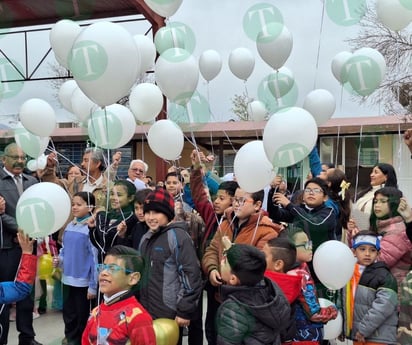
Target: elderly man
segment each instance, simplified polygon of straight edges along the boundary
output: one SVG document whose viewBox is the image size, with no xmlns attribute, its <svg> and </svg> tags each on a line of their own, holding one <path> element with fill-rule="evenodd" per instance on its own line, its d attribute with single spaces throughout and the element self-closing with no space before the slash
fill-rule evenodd
<svg viewBox="0 0 412 345">
<path fill-rule="evenodd" d="M 14 281 L 21 258 L 22 251 L 18 243 L 17 238 L 16 208 L 18 200 L 23 191 L 38 182 L 34 177 L 23 173 L 27 158 L 26 155 L 16 143 L 12 143 L 6 146 L 2 160 L 3 162 L 3 167 L 0 171 L 0 193 L 2 197 L 0 201 L 0 214 L 1 219 L 0 240 L 0 281 Z M 42 345 L 35 340 L 35 333 L 33 327 L 33 317 L 34 301 L 30 296 L 16 303 L 16 327 L 19 333 L 18 345 Z M 5 304 L 1 306 L 0 321 L 1 332 L 0 333 L 0 344 L 7 344 L 9 328 L 9 306 Z M 17 340 L 13 339 L 12 343 L 16 344 Z M 5 207 L 1 206 L 5 202 Z"/>
<path fill-rule="evenodd" d="M 137 190 L 148 188 L 148 187 L 145 181 L 145 177 L 148 169 L 148 164 L 143 161 L 139 159 L 136 159 L 131 161 L 128 171 L 128 176 L 127 180 L 133 183 L 134 183 L 135 186 Z"/>
<path fill-rule="evenodd" d="M 80 191 L 87 191 L 92 193 L 95 195 L 97 207 L 105 208 L 106 195 L 106 191 L 109 186 L 109 182 L 114 180 L 117 173 L 117 169 L 121 159 L 121 152 L 116 152 L 112 158 L 112 163 L 106 170 L 106 165 L 102 149 L 97 148 L 87 148 L 84 152 L 81 167 L 85 174 L 84 176 L 80 176 L 70 181 L 66 179 L 59 179 L 56 175 L 55 171 L 56 161 L 56 153 L 50 153 L 47 160 L 47 165 L 42 176 L 42 180 L 46 182 L 53 182 L 58 184 L 65 188 L 71 196 Z"/>
</svg>

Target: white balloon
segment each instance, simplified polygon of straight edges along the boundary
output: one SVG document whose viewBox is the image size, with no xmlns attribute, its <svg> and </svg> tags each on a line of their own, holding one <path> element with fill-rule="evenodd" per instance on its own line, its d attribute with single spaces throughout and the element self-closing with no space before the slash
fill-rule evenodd
<svg viewBox="0 0 412 345">
<path fill-rule="evenodd" d="M 189 101 L 197 87 L 199 76 L 199 70 L 198 65 L 194 57 L 190 53 L 183 49 L 179 48 L 172 48 L 165 51 L 157 60 L 155 67 L 155 76 L 156 82 L 163 94 L 171 101 L 180 105 L 184 105 Z"/>
<path fill-rule="evenodd" d="M 167 18 L 171 16 L 177 11 L 181 4 L 183 0 L 170 0 L 166 1 L 160 0 L 144 0 L 145 2 L 149 7 L 151 9 L 156 13 L 163 17 Z"/>
<path fill-rule="evenodd" d="M 341 72 L 344 72 L 343 68 L 347 61 L 352 57 L 352 53 L 345 51 L 343 51 L 334 56 L 331 65 L 331 69 L 334 76 L 341 84 L 343 84 L 347 82 L 347 74 Z"/>
<path fill-rule="evenodd" d="M 412 11 L 407 9 L 406 7 L 401 4 L 399 0 L 376 0 L 376 8 L 377 16 L 382 23 L 388 28 L 394 31 L 399 31 L 407 27 L 411 23 L 412 19 Z"/>
<path fill-rule="evenodd" d="M 326 340 L 330 340 L 338 338 L 341 334 L 342 332 L 343 318 L 341 313 L 338 309 L 338 314 L 336 318 L 336 319 L 328 321 L 324 326 L 323 328 L 324 334 L 324 339 Z M 321 307 L 323 308 L 328 307 L 333 305 L 335 304 L 328 300 L 323 298 L 319 298 L 318 300 Z"/>
<path fill-rule="evenodd" d="M 70 20 L 64 19 L 59 21 L 51 28 L 50 32 L 49 39 L 52 49 L 59 64 L 69 70 L 68 61 L 71 49 L 77 37 L 80 33 L 82 29 L 76 22 Z"/>
<path fill-rule="evenodd" d="M 73 92 L 78 88 L 78 86 L 75 80 L 71 79 L 72 80 L 65 81 L 60 87 L 58 94 L 58 98 L 64 109 L 68 110 L 68 111 L 73 113 L 71 98 L 72 99 Z"/>
<path fill-rule="evenodd" d="M 239 186 L 247 192 L 252 193 L 262 190 L 265 186 L 269 185 L 275 176 L 275 174 L 272 165 L 268 160 L 264 151 L 263 142 L 259 140 L 255 140 L 247 143 L 240 148 L 237 152 L 234 161 L 234 173 L 239 184 Z"/>
<path fill-rule="evenodd" d="M 318 126 L 320 126 L 330 119 L 335 111 L 336 107 L 336 102 L 335 98 L 328 90 L 322 89 L 317 89 L 312 91 L 306 96 L 304 101 L 303 108 L 311 113 L 315 120 Z"/>
<path fill-rule="evenodd" d="M 88 133 L 91 141 L 99 147 L 106 149 L 115 149 L 126 145 L 132 138 L 135 132 L 136 125 L 134 116 L 128 108 L 119 104 L 113 104 L 102 109 L 95 111 L 88 122 Z"/>
<path fill-rule="evenodd" d="M 353 54 L 353 56 L 366 56 L 370 58 L 377 63 L 380 69 L 381 75 L 381 79 L 384 79 L 386 71 L 386 63 L 385 59 L 381 53 L 377 50 L 372 48 L 366 47 L 356 50 Z"/>
<path fill-rule="evenodd" d="M 102 107 L 115 103 L 124 96 L 128 95 L 140 72 L 140 64 L 138 48 L 131 34 L 121 25 L 109 22 L 97 22 L 85 28 L 77 38 L 72 48 L 69 63 L 70 69 L 78 85 L 87 96 L 98 105 Z"/>
<path fill-rule="evenodd" d="M 133 88 L 129 98 L 129 105 L 137 121 L 145 122 L 149 122 L 155 119 L 162 109 L 164 101 L 162 92 L 157 85 L 150 83 L 142 83 L 137 85 Z"/>
<path fill-rule="evenodd" d="M 286 167 L 294 164 L 305 158 L 313 148 L 316 142 L 318 131 L 316 122 L 311 114 L 307 111 L 301 108 L 295 107 L 289 107 L 281 110 L 270 117 L 264 129 L 263 140 L 265 151 L 268 158 L 274 167 Z"/>
<path fill-rule="evenodd" d="M 261 121 L 265 120 L 265 119 L 268 114 L 268 112 L 263 102 L 259 101 L 254 101 L 247 104 L 247 111 L 250 119 L 254 121 Z"/>
<path fill-rule="evenodd" d="M 154 153 L 158 156 L 166 160 L 175 160 L 179 158 L 183 149 L 184 141 L 184 136 L 182 131 L 178 125 L 172 121 L 167 119 L 165 120 L 159 120 L 154 123 L 149 129 L 147 138 L 149 146 Z"/>
<path fill-rule="evenodd" d="M 272 22 L 272 23 L 266 25 L 264 30 L 259 33 L 256 43 L 258 52 L 261 58 L 270 66 L 275 69 L 278 69 L 283 66 L 286 61 L 289 57 L 293 46 L 293 40 L 292 35 L 288 29 L 281 23 Z"/>
<path fill-rule="evenodd" d="M 344 287 L 353 275 L 355 265 L 356 261 L 350 248 L 342 242 L 334 240 L 323 242 L 316 250 L 313 257 L 313 265 L 315 273 L 324 286 L 332 290 L 337 290 Z M 335 273 L 339 270 L 339 274 Z"/>
<path fill-rule="evenodd" d="M 27 162 L 27 168 L 32 171 L 35 171 L 39 169 L 43 169 L 46 167 L 47 161 L 47 156 L 43 154 L 42 155 L 35 159 L 31 160 Z"/>
<path fill-rule="evenodd" d="M 84 122 L 88 120 L 92 114 L 98 107 L 94 102 L 87 97 L 78 86 L 73 93 L 71 99 L 71 105 L 73 114 L 75 115 L 80 122 Z"/>
<path fill-rule="evenodd" d="M 254 69 L 255 63 L 255 59 L 251 51 L 246 48 L 241 47 L 237 48 L 230 53 L 229 58 L 228 64 L 231 71 L 235 76 L 242 80 L 246 81 L 252 73 Z"/>
<path fill-rule="evenodd" d="M 39 238 L 47 236 L 59 230 L 65 223 L 70 215 L 71 205 L 71 201 L 68 193 L 61 187 L 57 184 L 49 182 L 42 182 L 31 186 L 25 190 L 18 200 L 16 207 L 16 218 L 18 226 L 24 230 L 24 232 L 34 238 Z"/>
<path fill-rule="evenodd" d="M 41 137 L 34 135 L 28 131 L 19 123 L 16 127 L 14 133 L 14 137 L 17 144 L 28 156 L 36 158 L 40 156 L 44 152 L 48 145 L 50 138 L 48 137 Z"/>
<path fill-rule="evenodd" d="M 217 76 L 220 72 L 222 68 L 222 60 L 220 55 L 217 51 L 213 50 L 205 50 L 201 55 L 199 59 L 199 69 L 201 74 L 205 80 L 209 82 Z"/>
<path fill-rule="evenodd" d="M 293 87 L 295 82 L 293 74 L 291 70 L 284 66 L 270 74 L 267 78 L 267 86 L 272 95 L 277 99 L 279 99 L 286 95 Z"/>
<path fill-rule="evenodd" d="M 56 118 L 54 110 L 49 103 L 41 99 L 33 98 L 26 101 L 21 105 L 19 113 L 19 117 L 21 122 L 26 129 L 32 133 L 41 137 L 45 137 L 50 136 L 56 127 Z"/>
<path fill-rule="evenodd" d="M 133 37 L 135 42 L 140 56 L 141 65 L 140 70 L 140 74 L 142 74 L 153 67 L 155 62 L 156 54 L 156 48 L 152 40 L 145 35 L 139 34 L 134 36 Z"/>
</svg>

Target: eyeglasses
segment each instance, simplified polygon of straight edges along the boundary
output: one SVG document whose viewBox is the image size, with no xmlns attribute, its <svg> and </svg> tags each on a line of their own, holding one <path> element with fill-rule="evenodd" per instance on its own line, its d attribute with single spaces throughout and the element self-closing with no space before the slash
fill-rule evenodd
<svg viewBox="0 0 412 345">
<path fill-rule="evenodd" d="M 312 188 L 314 189 L 309 188 L 305 188 L 304 191 L 305 193 L 310 194 L 318 194 L 323 193 L 323 190 L 320 188 Z"/>
<path fill-rule="evenodd" d="M 98 273 L 102 273 L 100 272 L 106 271 L 110 274 L 112 275 L 120 271 L 124 271 L 126 274 L 130 273 L 134 272 L 133 271 L 117 265 L 115 264 L 97 264 L 96 266 Z"/>
<path fill-rule="evenodd" d="M 388 203 L 389 199 L 373 199 L 373 204 L 379 204 L 377 203 L 384 204 Z"/>
<path fill-rule="evenodd" d="M 307 241 L 307 242 L 300 244 L 296 244 L 295 246 L 296 248 L 301 247 L 302 247 L 306 250 L 311 250 L 313 246 L 313 245 L 312 241 Z"/>
<path fill-rule="evenodd" d="M 143 173 L 144 173 L 144 170 L 142 169 L 137 168 L 133 168 L 129 170 L 136 172 Z"/>
<path fill-rule="evenodd" d="M 253 203 L 253 199 L 249 198 L 242 197 L 240 198 L 233 198 L 233 203 L 236 203 L 242 205 L 245 203 L 249 202 Z"/>
<path fill-rule="evenodd" d="M 13 160 L 21 160 L 25 161 L 27 158 L 27 156 L 10 155 L 9 155 L 5 155 L 8 157 L 12 159 Z"/>
</svg>

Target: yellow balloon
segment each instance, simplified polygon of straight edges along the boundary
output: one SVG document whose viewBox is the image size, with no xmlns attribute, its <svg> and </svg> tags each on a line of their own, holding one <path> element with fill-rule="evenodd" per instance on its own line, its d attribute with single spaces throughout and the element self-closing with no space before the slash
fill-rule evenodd
<svg viewBox="0 0 412 345">
<path fill-rule="evenodd" d="M 156 345 L 176 345 L 178 341 L 179 337 L 179 328 L 175 320 L 164 318 L 160 318 L 153 321 L 153 326 L 155 334 L 156 340 Z"/>
<path fill-rule="evenodd" d="M 41 280 L 45 280 L 49 278 L 51 275 L 53 270 L 52 261 L 52 256 L 49 254 L 44 254 L 39 257 L 38 266 L 38 275 Z"/>
</svg>

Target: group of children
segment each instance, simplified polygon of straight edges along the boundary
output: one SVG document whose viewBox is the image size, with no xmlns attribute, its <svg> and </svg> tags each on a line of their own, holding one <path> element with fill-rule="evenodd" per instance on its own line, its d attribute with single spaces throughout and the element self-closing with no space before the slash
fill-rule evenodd
<svg viewBox="0 0 412 345">
<path fill-rule="evenodd" d="M 72 197 L 72 213 L 74 217 L 64 230 L 61 250 L 53 265 L 62 269 L 62 281 L 64 289 L 63 318 L 65 325 L 65 345 L 82 344 L 156 344 L 152 319 L 161 318 L 174 319 L 181 330 L 198 321 L 203 287 L 207 290 L 208 304 L 205 329 L 209 344 L 322 344 L 324 324 L 338 316 L 336 306 L 321 307 L 317 298 L 316 277 L 311 269 L 313 251 L 323 242 L 335 238 L 336 221 L 332 209 L 324 206 L 327 195 L 327 185 L 317 177 L 306 182 L 303 191 L 304 206 L 293 205 L 285 196 L 275 194 L 274 203 L 282 205 L 267 213 L 262 210 L 263 192 L 249 193 L 243 190 L 233 181 L 220 183 L 213 203 L 203 185 L 200 153 L 192 153 L 192 167 L 190 183 L 192 203 L 204 221 L 204 228 L 198 237 L 188 230 L 186 218 L 182 217 L 176 222 L 175 202 L 184 211 L 183 201 L 174 200 L 173 183 L 168 186 L 173 195 L 163 188 L 137 191 L 133 184 L 124 180 L 115 181 L 109 195 L 110 210 L 93 213 L 95 206 L 94 194 L 79 191 Z M 345 320 L 344 335 L 358 344 L 396 344 L 399 298 L 397 291 L 402 279 L 397 282 L 385 262 L 377 262 L 378 252 L 383 257 L 390 254 L 386 243 L 397 243 L 402 235 L 405 251 L 411 244 L 407 236 L 412 237 L 412 213 L 405 200 L 394 191 L 380 190 L 374 198 L 370 232 L 352 232 L 351 247 L 358 261 L 354 274 L 343 294 L 345 299 L 341 309 Z M 289 222 L 287 228 L 271 220 Z M 179 177 L 169 174 L 171 181 Z M 396 238 L 389 232 L 395 228 Z M 179 345 L 183 339 L 180 331 Z"/>
</svg>

